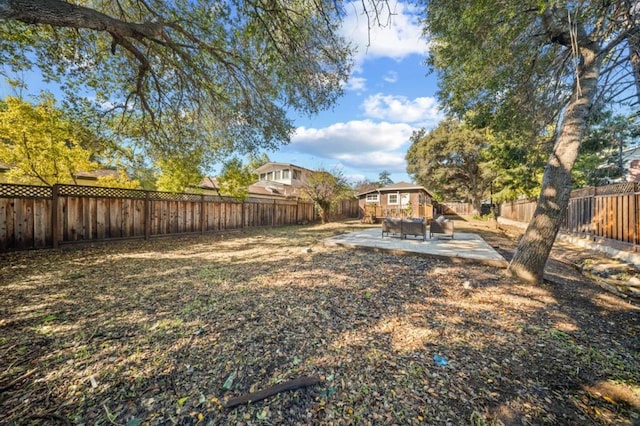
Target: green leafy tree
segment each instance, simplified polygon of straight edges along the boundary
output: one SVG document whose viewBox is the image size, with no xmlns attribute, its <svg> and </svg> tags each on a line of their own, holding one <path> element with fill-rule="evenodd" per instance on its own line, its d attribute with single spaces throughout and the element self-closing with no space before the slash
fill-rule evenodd
<svg viewBox="0 0 640 426">
<path fill-rule="evenodd" d="M 100 186 L 113 188 L 134 189 L 142 189 L 142 186 L 139 180 L 135 179 L 131 179 L 127 173 L 123 170 L 119 170 L 117 176 L 102 176 L 98 177 L 98 185 Z"/>
<path fill-rule="evenodd" d="M 218 178 L 220 186 L 220 194 L 232 196 L 238 199 L 245 199 L 248 195 L 248 187 L 252 184 L 258 181 L 258 176 L 253 172 L 259 167 L 271 161 L 265 152 L 260 155 L 250 155 L 248 163 L 244 164 L 238 157 L 234 157 L 224 163 L 222 170 Z"/>
<path fill-rule="evenodd" d="M 154 152 L 150 157 L 159 158 L 158 151 L 165 153 L 163 159 L 184 151 L 184 143 L 191 151 L 197 143 L 203 151 L 248 152 L 257 147 L 272 148 L 287 142 L 294 128 L 287 114 L 288 109 L 311 114 L 330 107 L 341 94 L 351 66 L 351 47 L 339 35 L 338 26 L 344 13 L 340 2 L 307 0 L 293 1 L 235 0 L 186 2 L 107 0 L 74 3 L 61 0 L 0 0 L 0 62 L 7 65 L 14 75 L 38 67 L 45 80 L 58 83 L 66 95 L 66 104 L 72 108 L 90 108 L 93 121 L 107 119 L 113 131 L 132 137 L 132 122 L 141 140 Z M 200 161 L 210 159 L 204 154 Z"/>
<path fill-rule="evenodd" d="M 414 133 L 411 138 L 412 143 L 406 155 L 406 159 L 408 164 L 407 171 L 414 181 L 427 188 L 436 188 L 445 198 L 470 200 L 475 210 L 479 212 L 483 199 L 487 193 L 494 176 L 487 164 L 485 153 L 489 143 L 485 132 L 468 128 L 458 121 L 453 119 L 448 119 L 443 121 L 433 130 L 429 132 L 422 130 Z"/>
<path fill-rule="evenodd" d="M 392 179 L 390 178 L 390 174 L 387 170 L 383 170 L 379 175 L 378 182 L 379 186 L 383 187 L 386 186 L 390 185 L 394 183 Z"/>
<path fill-rule="evenodd" d="M 623 153 L 624 149 L 634 142 L 640 134 L 640 125 L 635 116 L 627 116 L 614 113 L 608 110 L 592 116 L 582 145 L 580 154 L 572 171 L 574 187 L 580 187 L 588 185 L 603 185 L 615 180 L 623 178 L 625 173 Z"/>
<path fill-rule="evenodd" d="M 184 192 L 190 187 L 194 187 L 200 183 L 203 178 L 203 174 L 199 168 L 200 158 L 196 152 L 191 155 L 185 155 L 181 157 L 173 157 L 160 159 L 156 162 L 156 166 L 160 169 L 160 174 L 157 178 L 156 185 L 157 189 L 161 191 L 174 192 L 180 193 Z"/>
<path fill-rule="evenodd" d="M 352 186 L 355 193 L 361 193 L 369 191 L 375 189 L 379 187 L 379 182 L 373 182 L 365 178 L 365 179 L 355 182 Z"/>
<path fill-rule="evenodd" d="M 539 198 L 533 218 L 519 243 L 508 270 L 522 279 L 533 281 L 541 281 L 545 264 L 561 223 L 571 190 L 571 174 L 594 102 L 623 102 L 636 86 L 628 52 L 629 43 L 640 31 L 640 11 L 634 1 L 600 2 L 584 0 L 573 2 L 551 2 L 532 0 L 516 2 L 473 0 L 427 1 L 426 31 L 431 41 L 429 64 L 438 73 L 440 88 L 438 95 L 443 105 L 452 113 L 462 116 L 469 111 L 477 112 L 477 118 L 498 130 L 528 137 L 530 149 L 535 149 L 535 142 L 540 136 L 553 139 L 552 149 L 543 173 Z M 547 134 L 551 124 L 554 133 Z"/>
<path fill-rule="evenodd" d="M 10 170 L 7 175 L 10 181 L 21 183 L 50 185 L 61 183 L 75 182 L 75 176 L 77 172 L 95 170 L 98 166 L 91 158 L 91 152 L 85 149 L 82 145 L 91 145 L 92 137 L 81 125 L 69 121 L 60 110 L 56 108 L 54 100 L 49 96 L 44 96 L 36 106 L 14 97 L 8 97 L 0 106 L 0 162 L 10 165 Z"/>
<path fill-rule="evenodd" d="M 545 139 L 540 138 L 536 145 L 539 149 L 534 149 L 529 139 L 520 135 L 503 132 L 487 131 L 488 147 L 484 155 L 486 161 L 485 166 L 493 177 L 491 184 L 493 202 L 497 203 L 514 200 L 522 196 L 529 198 L 536 197 L 539 193 L 544 167 L 549 150 Z"/>
<path fill-rule="evenodd" d="M 335 170 L 331 172 L 321 169 L 309 175 L 306 180 L 302 188 L 304 195 L 313 201 L 323 224 L 329 222 L 331 210 L 336 204 L 342 200 L 353 196 L 353 191 L 349 185 L 343 173 L 339 170 Z"/>
</svg>

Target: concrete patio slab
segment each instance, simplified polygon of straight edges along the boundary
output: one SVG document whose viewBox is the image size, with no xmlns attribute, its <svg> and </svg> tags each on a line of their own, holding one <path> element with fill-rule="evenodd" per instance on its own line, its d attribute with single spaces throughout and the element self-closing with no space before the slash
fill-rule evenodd
<svg viewBox="0 0 640 426">
<path fill-rule="evenodd" d="M 446 259 L 456 262 L 475 262 L 500 267 L 508 267 L 508 262 L 477 234 L 469 233 L 455 233 L 453 239 L 436 237 L 424 240 L 410 236 L 406 238 L 381 236 L 381 228 L 371 228 L 336 236 L 325 239 L 324 243 L 328 245 L 361 248 L 427 256 Z"/>
</svg>

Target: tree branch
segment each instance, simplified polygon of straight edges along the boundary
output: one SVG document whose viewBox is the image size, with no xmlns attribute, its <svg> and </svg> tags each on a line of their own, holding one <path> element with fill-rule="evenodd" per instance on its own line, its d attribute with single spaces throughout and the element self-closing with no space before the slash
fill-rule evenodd
<svg viewBox="0 0 640 426">
<path fill-rule="evenodd" d="M 0 19 L 15 20 L 28 24 L 47 24 L 58 27 L 77 28 L 82 28 L 100 31 L 105 31 L 123 38 L 134 38 L 139 40 L 144 38 L 153 39 L 160 38 L 164 26 L 162 22 L 131 23 L 116 19 L 93 9 L 68 3 L 60 0 L 47 0 L 43 1 L 33 0 L 0 0 Z"/>
</svg>

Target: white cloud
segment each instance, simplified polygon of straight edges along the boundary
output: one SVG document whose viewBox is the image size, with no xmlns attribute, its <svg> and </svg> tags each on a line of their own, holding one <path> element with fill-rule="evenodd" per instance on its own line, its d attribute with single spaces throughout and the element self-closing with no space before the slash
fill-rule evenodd
<svg viewBox="0 0 640 426">
<path fill-rule="evenodd" d="M 356 1 L 345 4 L 345 9 L 348 15 L 344 18 L 341 30 L 343 36 L 352 42 L 357 48 L 355 59 L 358 68 L 365 60 L 383 57 L 388 57 L 399 61 L 412 54 L 426 55 L 428 51 L 428 44 L 422 33 L 422 25 L 420 21 L 420 15 L 417 9 L 407 4 L 399 2 L 390 5 L 390 15 L 386 2 L 380 2 L 378 14 L 379 22 L 370 22 L 363 10 L 361 1 Z M 375 16 L 375 11 L 369 10 L 369 17 Z M 370 3 L 369 8 L 373 7 Z"/>
<path fill-rule="evenodd" d="M 367 79 L 362 77 L 357 77 L 353 75 L 351 75 L 345 86 L 346 91 L 347 90 L 356 91 L 363 91 L 366 89 L 366 85 Z"/>
<path fill-rule="evenodd" d="M 354 154 L 371 151 L 385 151 L 397 149 L 407 142 L 414 128 L 407 123 L 394 123 L 382 122 L 378 123 L 368 120 L 362 121 L 352 121 L 345 123 L 336 123 L 324 128 L 317 129 L 313 128 L 299 127 L 292 139 L 292 146 L 301 151 L 329 158 L 336 158 L 341 154 Z"/>
<path fill-rule="evenodd" d="M 389 71 L 384 77 L 384 81 L 388 82 L 389 83 L 396 83 L 398 80 L 398 73 L 394 71 Z"/>
<path fill-rule="evenodd" d="M 363 170 L 379 171 L 384 169 L 393 172 L 403 173 L 406 169 L 406 164 L 404 158 L 411 134 L 417 128 L 405 123 L 393 123 L 383 122 L 377 123 L 370 120 L 336 123 L 324 128 L 313 128 L 299 127 L 292 138 L 292 143 L 284 149 L 318 157 L 322 159 L 339 160 L 343 166 Z"/>
<path fill-rule="evenodd" d="M 366 98 L 363 102 L 362 107 L 367 117 L 396 122 L 421 123 L 421 126 L 428 127 L 437 123 L 442 119 L 443 115 L 435 98 L 431 97 L 419 97 L 411 100 L 404 96 L 388 95 L 377 93 Z"/>
<path fill-rule="evenodd" d="M 390 152 L 377 151 L 359 154 L 344 154 L 337 157 L 344 165 L 358 170 L 375 171 L 380 171 L 385 170 L 394 173 L 402 173 L 406 172 L 407 165 L 404 152 Z"/>
</svg>

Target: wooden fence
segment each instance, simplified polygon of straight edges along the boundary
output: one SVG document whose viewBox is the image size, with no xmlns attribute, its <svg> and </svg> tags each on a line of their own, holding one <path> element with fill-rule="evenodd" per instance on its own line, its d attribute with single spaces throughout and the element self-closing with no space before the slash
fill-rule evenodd
<svg viewBox="0 0 640 426">
<path fill-rule="evenodd" d="M 443 215 L 469 215 L 473 214 L 473 207 L 471 203 L 463 202 L 450 202 L 444 201 L 436 205 L 436 213 Z"/>
<path fill-rule="evenodd" d="M 636 250 L 640 242 L 640 182 L 629 182 L 597 187 L 586 187 L 572 192 L 563 220 L 561 230 L 567 233 L 579 235 L 623 248 Z M 536 207 L 536 200 L 516 201 L 500 205 L 500 216 L 512 220 L 520 222 L 530 222 Z"/>
<path fill-rule="evenodd" d="M 25 249 L 55 247 L 64 243 L 140 238 L 180 234 L 203 233 L 248 227 L 277 226 L 313 221 L 315 217 L 314 205 L 310 202 L 290 201 L 252 198 L 242 201 L 224 197 L 192 194 L 180 194 L 151 191 L 68 185 L 55 185 L 51 187 L 5 184 L 0 184 L 0 250 Z"/>
<path fill-rule="evenodd" d="M 354 218 L 358 218 L 360 213 L 358 199 L 352 198 L 342 200 L 333 208 L 330 217 L 335 220 L 339 219 Z"/>
</svg>

